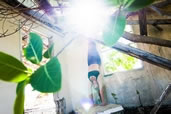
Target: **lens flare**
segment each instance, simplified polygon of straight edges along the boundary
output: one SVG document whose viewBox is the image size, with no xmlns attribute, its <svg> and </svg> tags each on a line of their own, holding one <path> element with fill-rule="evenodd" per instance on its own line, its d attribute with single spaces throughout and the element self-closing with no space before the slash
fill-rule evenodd
<svg viewBox="0 0 171 114">
<path fill-rule="evenodd" d="M 68 9 L 67 14 L 67 19 L 66 17 L 67 22 L 70 27 L 71 28 L 78 32 L 83 34 L 90 35 L 100 33 L 107 21 L 109 17 L 110 13 L 108 9 L 102 1 L 103 0 L 77 0 L 77 1 L 73 3 L 71 8 Z"/>
</svg>

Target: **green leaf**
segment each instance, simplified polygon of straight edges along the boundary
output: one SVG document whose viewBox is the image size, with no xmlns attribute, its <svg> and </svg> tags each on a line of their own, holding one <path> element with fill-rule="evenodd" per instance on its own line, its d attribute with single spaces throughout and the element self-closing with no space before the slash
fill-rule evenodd
<svg viewBox="0 0 171 114">
<path fill-rule="evenodd" d="M 51 58 L 52 56 L 52 55 L 54 44 L 52 44 L 44 54 L 43 56 L 46 58 Z"/>
<path fill-rule="evenodd" d="M 118 7 L 122 5 L 123 6 L 128 6 L 134 1 L 136 0 L 105 0 L 105 3 L 108 5 Z"/>
<path fill-rule="evenodd" d="M 24 110 L 24 102 L 25 98 L 24 93 L 25 87 L 28 83 L 28 80 L 24 80 L 26 81 L 23 81 L 19 83 L 18 83 L 17 87 L 16 91 L 17 89 L 17 94 L 14 105 L 14 114 L 23 114 Z"/>
<path fill-rule="evenodd" d="M 105 0 L 105 3 L 108 5 L 112 6 L 116 6 L 116 7 L 121 5 L 121 3 L 122 5 L 124 0 Z"/>
<path fill-rule="evenodd" d="M 111 94 L 114 98 L 116 95 L 115 93 L 111 93 Z"/>
<path fill-rule="evenodd" d="M 18 82 L 22 81 L 26 79 L 28 74 L 27 68 L 17 59 L 12 56 L 9 55 L 2 52 L 0 52 L 0 80 L 12 82 Z"/>
<path fill-rule="evenodd" d="M 112 17 L 109 21 L 109 22 L 106 26 L 103 32 L 103 40 L 106 45 L 111 46 L 112 46 L 117 42 L 124 32 L 125 27 L 126 23 L 126 20 L 125 15 L 124 17 L 121 13 L 117 15 L 118 16 Z"/>
<path fill-rule="evenodd" d="M 41 62 L 42 58 L 43 44 L 42 40 L 40 36 L 34 33 L 30 33 L 29 36 L 30 34 L 30 40 L 28 46 L 25 48 L 24 53 L 25 57 L 26 55 L 26 59 L 30 61 L 35 64 L 39 64 Z"/>
<path fill-rule="evenodd" d="M 36 90 L 40 91 L 41 92 L 47 93 L 48 92 L 55 92 L 60 90 L 61 86 L 61 69 L 60 64 L 57 58 L 55 57 L 54 57 L 50 59 L 47 64 L 46 64 L 42 66 L 32 74 L 30 82 L 31 82 L 32 87 Z"/>
<path fill-rule="evenodd" d="M 137 89 L 136 92 L 137 94 L 141 94 L 140 93 Z"/>
<path fill-rule="evenodd" d="M 124 9 L 125 9 L 129 7 L 135 0 L 125 0 L 124 7 L 123 5 Z"/>
<path fill-rule="evenodd" d="M 153 3 L 155 0 L 135 0 L 125 8 L 125 11 L 136 11 L 141 9 Z"/>
</svg>

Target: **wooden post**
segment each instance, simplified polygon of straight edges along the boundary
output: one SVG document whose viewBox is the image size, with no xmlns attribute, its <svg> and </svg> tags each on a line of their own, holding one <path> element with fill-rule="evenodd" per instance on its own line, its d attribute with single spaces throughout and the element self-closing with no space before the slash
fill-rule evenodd
<svg viewBox="0 0 171 114">
<path fill-rule="evenodd" d="M 138 12 L 139 24 L 140 31 L 140 35 L 144 35 L 147 36 L 147 26 L 146 17 L 146 13 L 145 9 L 143 9 Z"/>
</svg>

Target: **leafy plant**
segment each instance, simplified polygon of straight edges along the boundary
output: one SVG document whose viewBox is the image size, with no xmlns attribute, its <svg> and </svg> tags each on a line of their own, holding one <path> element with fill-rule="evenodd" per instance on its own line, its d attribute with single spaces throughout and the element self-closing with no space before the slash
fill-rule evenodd
<svg viewBox="0 0 171 114">
<path fill-rule="evenodd" d="M 117 103 L 117 99 L 119 98 L 117 98 L 115 93 L 111 93 L 112 96 L 115 101 L 116 105 Z"/>
<path fill-rule="evenodd" d="M 119 8 L 112 16 L 103 32 L 103 40 L 106 45 L 111 46 L 112 46 L 117 42 L 124 32 L 125 27 L 126 23 L 126 16 L 129 12 L 133 11 L 137 11 L 153 3 L 156 0 L 104 0 L 106 4 L 111 6 Z"/>
<path fill-rule="evenodd" d="M 24 53 L 26 57 L 26 59 L 30 61 L 35 64 L 39 64 L 41 62 L 42 58 L 43 43 L 39 35 L 38 35 L 34 33 L 30 33 L 30 41 L 28 46 L 24 49 Z"/>
<path fill-rule="evenodd" d="M 127 11 L 136 11 L 141 9 L 153 3 L 155 0 L 126 0 L 128 1 L 132 1 L 131 4 L 127 6 L 124 10 Z"/>
<path fill-rule="evenodd" d="M 104 29 L 103 34 L 103 39 L 105 44 L 109 46 L 111 46 L 118 41 L 122 34 L 123 34 L 126 23 L 126 18 L 123 14 L 119 13 L 117 14 L 119 15 L 112 17 L 111 18 L 109 21 L 109 22 Z"/>
<path fill-rule="evenodd" d="M 140 95 L 140 93 L 137 89 L 136 92 L 137 96 L 138 94 L 139 104 L 140 102 L 140 107 L 143 107 L 142 101 Z"/>
<path fill-rule="evenodd" d="M 52 57 L 53 47 L 54 49 L 54 44 L 52 44 L 44 54 L 43 56 L 46 58 L 51 58 Z"/>
<path fill-rule="evenodd" d="M 41 66 L 41 61 L 43 57 L 42 55 L 43 51 L 43 45 L 42 40 L 40 36 L 34 33 L 30 33 L 29 36 L 30 36 L 30 40 L 28 45 L 24 50 L 24 54 L 27 60 L 28 60 L 34 64 L 40 65 L 39 66 L 39 68 L 34 71 L 35 72 L 30 71 L 24 64 L 15 58 L 9 55 L 2 52 L 0 52 L 0 80 L 18 83 L 16 90 L 16 97 L 14 105 L 14 114 L 23 114 L 24 110 L 24 98 L 25 100 L 24 91 L 25 87 L 27 84 L 31 84 L 35 91 L 36 90 L 46 93 L 50 93 L 55 92 L 60 90 L 61 86 L 61 75 L 62 77 L 61 71 L 61 67 L 57 57 L 52 57 L 52 54 L 53 46 L 49 46 L 51 47 L 44 53 L 45 56 L 47 52 L 48 54 L 47 58 L 49 58 L 48 62 L 42 65 Z"/>
</svg>

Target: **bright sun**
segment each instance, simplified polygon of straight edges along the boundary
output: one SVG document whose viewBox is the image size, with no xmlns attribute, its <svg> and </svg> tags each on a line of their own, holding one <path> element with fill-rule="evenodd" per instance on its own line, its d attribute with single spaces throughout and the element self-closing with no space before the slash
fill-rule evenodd
<svg viewBox="0 0 171 114">
<path fill-rule="evenodd" d="M 69 8 L 66 12 L 67 17 L 67 21 L 66 22 L 68 23 L 69 27 L 76 31 L 81 33 L 83 34 L 90 35 L 100 33 L 107 21 L 111 13 L 109 11 L 107 7 L 105 7 L 104 3 L 99 0 L 76 0 L 76 2 L 72 4 L 71 8 Z"/>
</svg>

